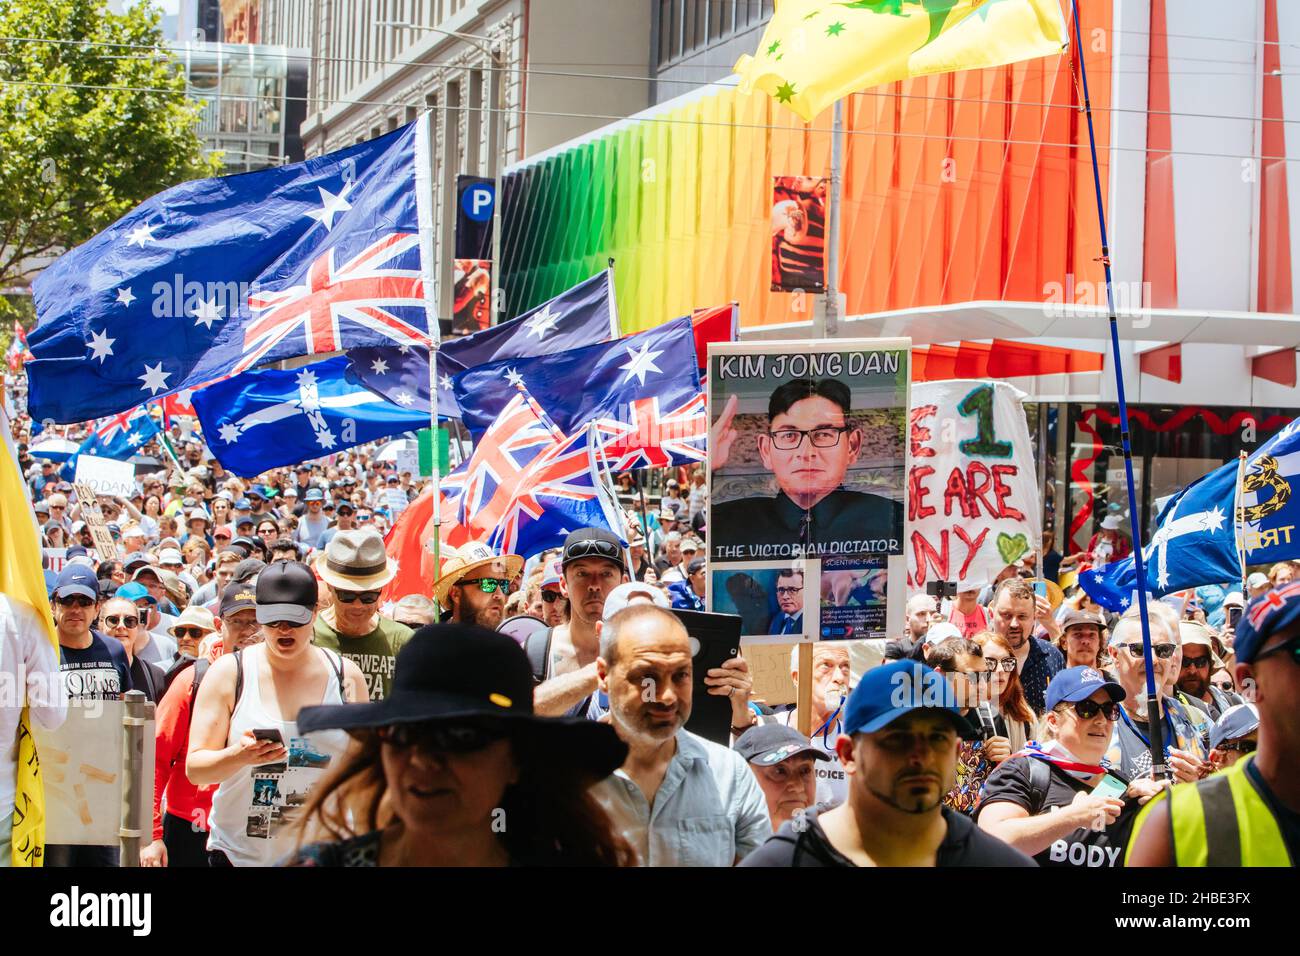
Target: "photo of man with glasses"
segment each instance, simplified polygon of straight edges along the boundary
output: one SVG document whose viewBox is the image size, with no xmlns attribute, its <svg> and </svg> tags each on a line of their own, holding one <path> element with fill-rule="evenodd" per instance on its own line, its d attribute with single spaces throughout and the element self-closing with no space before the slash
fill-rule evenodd
<svg viewBox="0 0 1300 956">
<path fill-rule="evenodd" d="M 804 575 L 802 571 L 791 569 L 783 570 L 778 574 L 775 590 L 779 612 L 773 616 L 767 634 L 792 634 L 799 635 L 803 633 Z"/>
<path fill-rule="evenodd" d="M 865 436 L 861 425 L 852 415 L 850 386 L 835 378 L 803 378 L 786 382 L 775 389 L 769 399 L 766 427 L 754 435 L 758 457 L 778 488 L 774 497 L 750 497 L 713 504 L 709 532 L 715 560 L 778 557 L 799 552 L 811 555 L 854 554 L 875 549 L 881 553 L 896 553 L 901 545 L 903 519 L 902 504 L 879 495 L 849 490 L 843 483 L 862 455 Z M 734 424 L 738 399 L 731 395 L 713 428 L 711 462 L 715 475 L 726 463 L 739 436 Z M 783 553 L 764 553 L 763 545 L 795 546 Z"/>
</svg>

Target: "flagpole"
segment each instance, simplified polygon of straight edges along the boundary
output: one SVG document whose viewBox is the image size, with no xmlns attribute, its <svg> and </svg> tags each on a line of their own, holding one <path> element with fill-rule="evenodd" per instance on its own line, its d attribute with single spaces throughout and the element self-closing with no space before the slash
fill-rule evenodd
<svg viewBox="0 0 1300 956">
<path fill-rule="evenodd" d="M 1248 456 L 1245 450 L 1240 450 L 1239 455 L 1239 464 L 1235 491 L 1233 512 L 1236 548 L 1239 564 L 1243 601 L 1247 592 L 1246 587 L 1246 568 L 1243 519 L 1244 505 L 1243 499 L 1245 474 Z"/>
<path fill-rule="evenodd" d="M 422 284 L 429 338 L 428 355 L 428 375 L 432 453 L 431 460 L 433 547 L 433 563 L 435 576 L 441 575 L 441 529 L 442 517 L 440 482 L 437 359 L 440 337 L 437 285 L 438 266 L 435 259 L 438 248 L 435 236 L 434 208 L 441 210 L 441 201 L 434 203 L 432 145 L 434 134 L 433 110 L 427 108 L 421 116 L 417 130 L 416 198 L 420 240 Z M 441 190 L 441 177 L 439 177 L 439 194 Z"/>
<path fill-rule="evenodd" d="M 1130 512 L 1133 552 L 1146 678 L 1147 720 L 1153 777 L 1159 779 L 1170 775 L 1165 761 L 1160 702 L 1155 679 L 1147 596 L 1147 579 L 1143 555 L 1141 520 L 1135 488 L 1128 415 L 1120 352 L 1117 317 L 1114 300 L 1108 235 L 1085 60 L 1082 43 L 1078 1 L 1072 0 L 1071 7 L 1076 42 L 1075 53 L 1079 67 L 1094 183 L 1106 292 L 1112 357 L 1116 380 L 1122 447 Z"/>
</svg>

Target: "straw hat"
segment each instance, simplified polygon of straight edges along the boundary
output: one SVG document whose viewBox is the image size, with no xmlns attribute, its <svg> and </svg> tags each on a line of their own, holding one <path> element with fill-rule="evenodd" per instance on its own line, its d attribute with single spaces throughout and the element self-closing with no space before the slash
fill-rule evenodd
<svg viewBox="0 0 1300 956">
<path fill-rule="evenodd" d="M 484 544 L 477 542 L 470 542 L 458 548 L 444 547 L 441 573 L 433 584 L 433 599 L 443 608 L 448 607 L 447 597 L 451 587 L 477 570 L 489 568 L 502 577 L 512 578 L 520 573 L 524 561 L 519 555 L 500 555 Z"/>
<path fill-rule="evenodd" d="M 207 633 L 211 633 L 217 630 L 212 612 L 202 606 L 190 606 L 185 608 L 168 629 L 168 633 L 173 637 L 176 637 L 176 628 L 184 626 L 194 626 Z"/>
<path fill-rule="evenodd" d="M 387 555 L 382 537 L 376 530 L 367 528 L 339 531 L 331 538 L 324 551 L 315 561 L 314 569 L 321 580 L 335 588 L 351 591 L 378 590 L 391 581 L 397 572 L 397 565 Z"/>
</svg>

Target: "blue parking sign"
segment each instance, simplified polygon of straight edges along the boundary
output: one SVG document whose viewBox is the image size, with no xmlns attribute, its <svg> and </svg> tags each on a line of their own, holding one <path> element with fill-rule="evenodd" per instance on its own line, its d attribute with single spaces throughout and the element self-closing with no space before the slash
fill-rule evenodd
<svg viewBox="0 0 1300 956">
<path fill-rule="evenodd" d="M 461 198 L 462 209 L 467 217 L 476 222 L 485 222 L 492 219 L 495 194 L 493 182 L 478 182 L 463 191 Z"/>
</svg>

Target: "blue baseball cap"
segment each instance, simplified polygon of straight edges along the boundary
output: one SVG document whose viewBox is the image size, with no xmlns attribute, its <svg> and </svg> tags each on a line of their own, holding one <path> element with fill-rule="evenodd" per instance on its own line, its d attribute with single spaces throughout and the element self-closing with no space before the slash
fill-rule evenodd
<svg viewBox="0 0 1300 956">
<path fill-rule="evenodd" d="M 1242 738 L 1259 727 L 1259 715 L 1255 705 L 1248 703 L 1243 703 L 1226 708 L 1210 730 L 1209 739 L 1211 748 L 1218 748 L 1225 742 Z"/>
<path fill-rule="evenodd" d="M 246 511 L 251 509 L 251 502 L 245 497 L 243 497 L 234 502 L 233 507 L 236 510 Z"/>
<path fill-rule="evenodd" d="M 140 600 L 146 600 L 152 605 L 156 606 L 158 602 L 149 592 L 145 586 L 136 581 L 132 581 L 122 585 L 114 592 L 114 597 L 121 598 L 134 602 Z"/>
<path fill-rule="evenodd" d="M 929 710 L 949 716 L 960 737 L 977 740 L 980 736 L 978 729 L 960 713 L 954 691 L 943 675 L 933 668 L 918 661 L 899 660 L 866 671 L 848 699 L 843 724 L 844 734 L 871 733 L 880 730 L 899 718 L 918 710 Z"/>
<path fill-rule="evenodd" d="M 265 499 L 267 496 L 265 489 L 259 485 L 253 485 L 246 493 L 247 498 L 256 497 L 260 499 Z"/>
<path fill-rule="evenodd" d="M 1272 589 L 1249 603 L 1244 611 L 1236 629 L 1233 647 L 1237 662 L 1252 663 L 1263 646 L 1272 635 L 1290 629 L 1300 621 L 1300 582 L 1292 582 Z"/>
<path fill-rule="evenodd" d="M 314 487 L 306 491 L 303 499 L 305 502 L 318 501 L 324 501 L 324 493 L 320 488 Z"/>
<path fill-rule="evenodd" d="M 82 596 L 94 601 L 99 599 L 98 580 L 92 568 L 80 563 L 67 564 L 56 579 L 53 596 L 57 599 L 73 596 Z"/>
<path fill-rule="evenodd" d="M 1107 679 L 1105 675 L 1094 668 L 1086 666 L 1077 666 L 1061 670 L 1052 678 L 1046 693 L 1046 709 L 1051 710 L 1063 702 L 1079 702 L 1090 697 L 1097 691 L 1103 689 L 1107 691 L 1112 701 L 1119 702 L 1127 696 L 1123 687 L 1118 683 Z"/>
<path fill-rule="evenodd" d="M 236 529 L 249 525 L 253 525 L 257 522 L 249 515 L 244 515 L 236 518 L 234 522 Z"/>
</svg>

